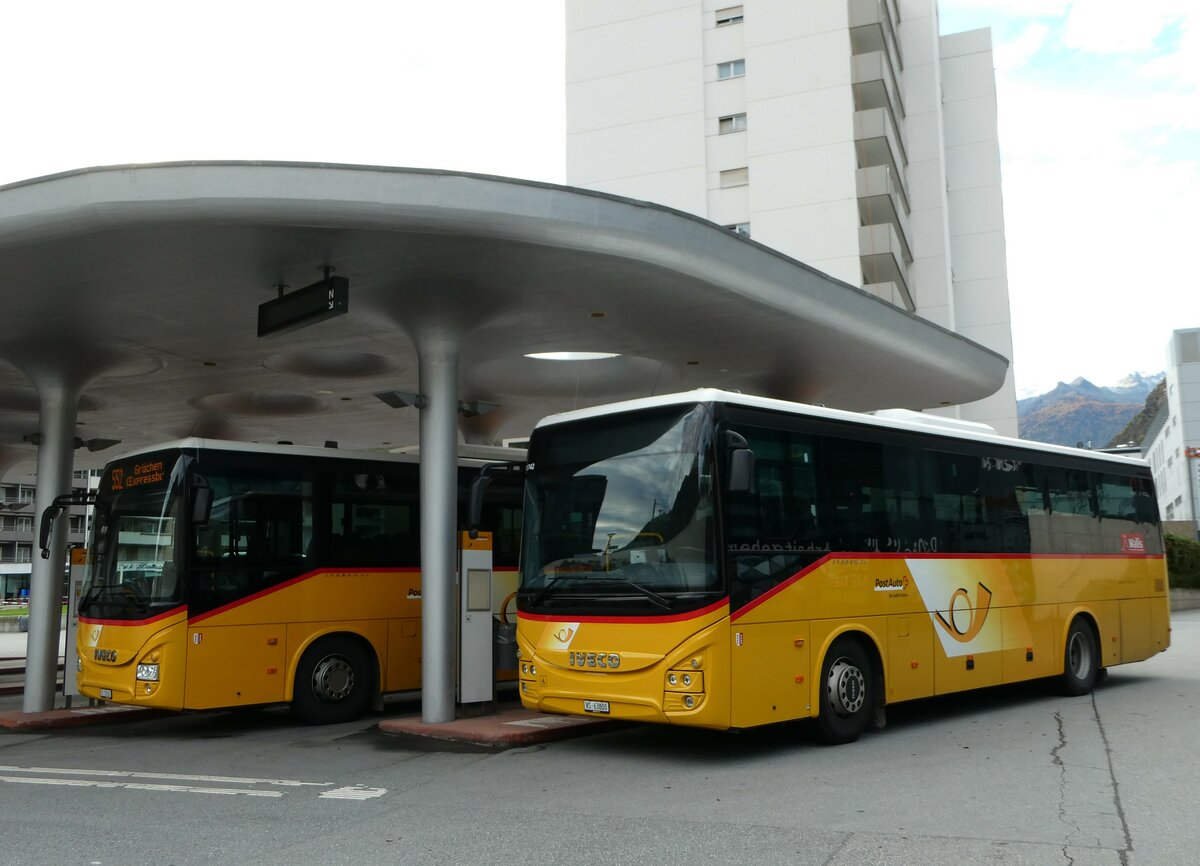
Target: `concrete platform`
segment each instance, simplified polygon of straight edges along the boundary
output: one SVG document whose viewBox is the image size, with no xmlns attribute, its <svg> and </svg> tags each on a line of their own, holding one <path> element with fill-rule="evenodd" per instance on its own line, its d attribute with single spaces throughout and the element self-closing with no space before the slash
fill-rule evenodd
<svg viewBox="0 0 1200 866">
<path fill-rule="evenodd" d="M 16 711 L 0 712 L 0 728 L 20 732 L 35 732 L 112 722 L 145 720 L 169 713 L 165 711 L 117 705 L 103 705 L 92 707 L 81 707 L 30 713 Z"/>
<path fill-rule="evenodd" d="M 445 723 L 425 724 L 419 715 L 387 719 L 378 723 L 379 730 L 389 735 L 406 735 L 469 744 L 505 748 L 514 748 L 594 734 L 615 729 L 623 723 L 606 719 L 545 714 L 520 708 L 501 708 L 496 713 L 484 716 L 461 718 Z"/>
</svg>

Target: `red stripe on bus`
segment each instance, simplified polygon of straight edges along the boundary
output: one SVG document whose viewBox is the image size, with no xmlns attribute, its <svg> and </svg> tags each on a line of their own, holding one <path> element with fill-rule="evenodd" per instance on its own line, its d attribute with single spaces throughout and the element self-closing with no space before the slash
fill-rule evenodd
<svg viewBox="0 0 1200 866">
<path fill-rule="evenodd" d="M 966 555 L 959 553 L 913 553 L 869 552 L 859 553 L 838 552 L 826 554 L 816 561 L 750 601 L 745 605 L 730 614 L 732 623 L 833 559 L 954 559 L 966 561 L 1003 559 L 1014 560 L 1112 559 L 1138 561 L 1149 559 L 1163 559 L 1163 554 L 980 554 Z"/>
<path fill-rule="evenodd" d="M 320 569 L 309 572 L 228 603 L 190 618 L 188 624 L 193 624 L 226 612 L 292 586 L 324 574 L 343 573 L 419 573 L 420 569 L 411 567 L 401 568 L 387 568 L 365 567 L 363 568 L 330 568 Z"/>
<path fill-rule="evenodd" d="M 81 616 L 77 618 L 80 623 L 101 625 L 122 626 L 141 626 L 150 624 L 186 611 L 187 605 L 182 605 L 148 618 L 137 620 L 118 620 L 93 618 Z"/>
<path fill-rule="evenodd" d="M 558 622 L 567 621 L 585 623 L 663 623 L 680 622 L 705 616 L 719 609 L 730 601 L 726 597 L 705 607 L 684 613 L 646 616 L 597 616 L 564 614 L 556 615 L 530 614 L 518 610 L 517 618 L 543 622 Z"/>
</svg>

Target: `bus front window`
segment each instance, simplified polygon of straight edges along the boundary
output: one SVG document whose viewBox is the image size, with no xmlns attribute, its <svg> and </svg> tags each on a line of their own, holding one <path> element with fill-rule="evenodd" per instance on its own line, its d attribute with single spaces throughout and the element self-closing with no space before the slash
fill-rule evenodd
<svg viewBox="0 0 1200 866">
<path fill-rule="evenodd" d="M 182 588 L 177 567 L 180 536 L 178 532 L 182 499 L 182 485 L 173 474 L 169 483 L 118 490 L 102 489 L 97 496 L 92 542 L 93 562 L 80 602 L 80 614 L 91 618 L 129 620 L 147 618 L 182 603 Z"/>
<path fill-rule="evenodd" d="M 650 613 L 685 611 L 712 601 L 721 589 L 715 562 L 710 449 L 706 411 L 703 407 L 675 408 L 612 417 L 599 424 L 550 426 L 539 430 L 532 441 L 526 489 L 527 533 L 523 549 L 520 607 L 524 611 L 611 608 L 613 612 Z"/>
</svg>

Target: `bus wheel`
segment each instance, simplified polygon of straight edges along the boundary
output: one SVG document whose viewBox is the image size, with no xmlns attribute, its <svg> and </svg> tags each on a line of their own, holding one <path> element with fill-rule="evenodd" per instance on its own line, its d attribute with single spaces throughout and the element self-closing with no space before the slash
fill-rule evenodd
<svg viewBox="0 0 1200 866">
<path fill-rule="evenodd" d="M 293 710 L 300 719 L 310 724 L 330 724 L 353 720 L 364 713 L 370 698 L 370 676 L 371 666 L 367 655 L 359 644 L 349 639 L 335 637 L 321 640 L 311 645 L 302 656 L 296 672 L 292 705 Z"/>
<path fill-rule="evenodd" d="M 1089 623 L 1081 617 L 1076 617 L 1071 624 L 1066 641 L 1064 656 L 1064 670 L 1060 680 L 1061 691 L 1068 696 L 1080 696 L 1090 692 L 1097 679 L 1099 670 L 1099 654 L 1096 637 Z"/>
<path fill-rule="evenodd" d="M 830 744 L 841 744 L 855 741 L 865 729 L 873 715 L 875 688 L 873 671 L 868 654 L 857 640 L 843 636 L 835 641 L 826 655 L 822 669 L 818 722 L 823 739 Z"/>
</svg>

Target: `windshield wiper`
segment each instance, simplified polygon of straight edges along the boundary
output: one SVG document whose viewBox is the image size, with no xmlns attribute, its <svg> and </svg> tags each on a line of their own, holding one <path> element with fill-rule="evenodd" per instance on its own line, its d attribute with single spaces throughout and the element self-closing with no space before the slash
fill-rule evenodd
<svg viewBox="0 0 1200 866">
<path fill-rule="evenodd" d="M 561 575 L 549 578 L 544 586 L 539 589 L 529 601 L 530 606 L 535 606 L 548 597 L 555 591 L 559 583 L 565 581 L 582 581 L 592 584 L 618 585 L 632 587 L 655 604 L 667 610 L 674 610 L 674 604 L 668 599 L 647 587 L 632 580 L 611 574 L 600 576 L 593 573 L 588 575 Z"/>
<path fill-rule="evenodd" d="M 671 601 L 645 586 L 635 582 L 631 579 L 618 577 L 604 577 L 599 580 L 609 583 L 618 583 L 627 585 L 633 587 L 653 602 L 663 608 L 668 610 L 672 610 L 674 606 Z"/>
<path fill-rule="evenodd" d="M 89 586 L 79 604 L 79 612 L 84 613 L 95 603 L 99 601 L 101 595 L 108 585 L 101 583 L 94 583 Z"/>
<path fill-rule="evenodd" d="M 554 577 L 548 578 L 544 586 L 540 588 L 530 600 L 530 605 L 536 605 L 550 595 L 558 583 L 568 580 L 578 580 L 583 578 L 577 575 L 561 575 Z"/>
</svg>

